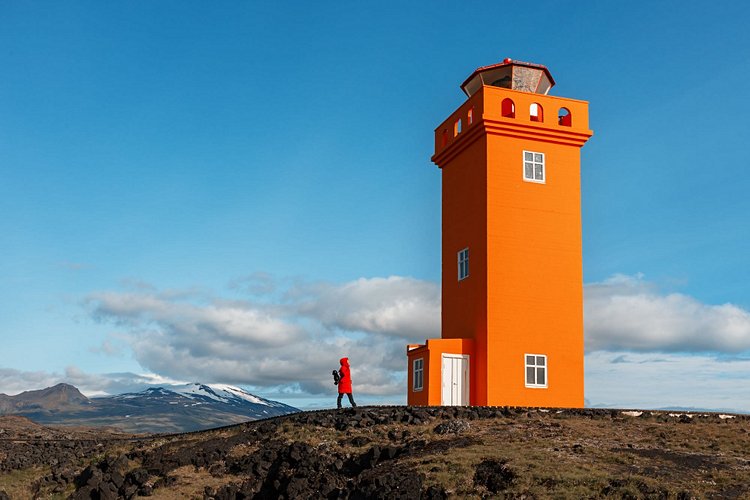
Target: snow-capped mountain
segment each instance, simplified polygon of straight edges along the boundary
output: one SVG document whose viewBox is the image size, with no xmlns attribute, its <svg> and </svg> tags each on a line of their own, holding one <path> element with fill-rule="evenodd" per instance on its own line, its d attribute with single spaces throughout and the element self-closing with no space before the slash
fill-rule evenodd
<svg viewBox="0 0 750 500">
<path fill-rule="evenodd" d="M 274 408 L 290 408 L 282 403 L 264 399 L 249 393 L 242 389 L 231 385 L 215 384 L 205 384 L 193 383 L 184 385 L 170 386 L 165 387 L 168 390 L 198 400 L 207 398 L 213 401 L 217 401 L 233 405 L 242 405 L 249 403 L 266 406 Z"/>
<path fill-rule="evenodd" d="M 82 401 L 66 401 L 66 405 L 51 405 L 28 404 L 13 411 L 0 412 L 24 415 L 34 421 L 44 424 L 96 426 L 109 426 L 125 432 L 140 433 L 170 433 L 200 430 L 282 415 L 299 411 L 291 406 L 254 395 L 240 388 L 228 385 L 191 383 L 182 385 L 151 387 L 143 391 L 88 399 L 81 395 Z"/>
</svg>

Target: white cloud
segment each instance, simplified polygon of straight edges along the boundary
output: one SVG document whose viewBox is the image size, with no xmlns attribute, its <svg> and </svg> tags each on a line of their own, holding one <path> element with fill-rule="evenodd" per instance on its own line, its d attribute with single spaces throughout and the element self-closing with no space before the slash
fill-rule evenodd
<svg viewBox="0 0 750 500">
<path fill-rule="evenodd" d="M 50 373 L 41 371 L 23 371 L 14 369 L 0 368 L 0 393 L 8 395 L 14 395 L 27 390 L 38 389 L 48 387 L 59 383 L 60 377 Z"/>
<path fill-rule="evenodd" d="M 440 288 L 436 283 L 395 276 L 385 278 L 360 279 L 338 286 L 330 284 L 321 284 L 299 288 L 293 291 L 294 296 L 302 296 L 303 300 L 299 307 L 300 312 L 320 320 L 325 326 L 351 331 L 361 331 L 398 337 L 411 341 L 417 341 L 440 336 Z"/>
<path fill-rule="evenodd" d="M 177 379 L 230 383 L 261 388 L 287 389 L 312 394 L 334 393 L 330 372 L 339 367 L 338 358 L 348 356 L 352 363 L 352 375 L 357 393 L 375 396 L 404 395 L 405 343 L 439 335 L 440 313 L 439 287 L 434 283 L 398 277 L 357 280 L 343 285 L 321 284 L 298 284 L 291 287 L 276 304 L 250 300 L 228 300 L 171 292 L 167 294 L 145 286 L 130 292 L 104 292 L 91 295 L 88 300 L 92 315 L 99 320 L 115 324 L 120 330 L 118 338 L 128 343 L 137 361 L 149 371 Z M 262 278 L 265 289 L 272 291 L 278 287 L 265 274 Z"/>
<path fill-rule="evenodd" d="M 607 350 L 612 351 L 622 350 L 680 352 L 708 352 L 739 353 L 750 349 L 750 312 L 731 304 L 713 305 L 704 304 L 689 296 L 676 293 L 660 293 L 654 285 L 643 280 L 642 276 L 629 276 L 617 275 L 603 282 L 587 284 L 585 288 L 585 326 L 587 351 Z"/>
<path fill-rule="evenodd" d="M 616 275 L 603 282 L 587 284 L 585 288 L 586 380 L 586 399 L 596 406 L 643 408 L 689 407 L 707 409 L 750 411 L 750 357 L 741 354 L 750 350 L 750 312 L 731 304 L 715 305 L 705 304 L 685 294 L 660 292 L 657 286 L 644 280 L 642 275 L 630 276 Z"/>
<path fill-rule="evenodd" d="M 300 328 L 276 316 L 274 312 L 242 302 L 216 302 L 208 304 L 197 304 L 182 301 L 183 297 L 164 296 L 152 293 L 126 293 L 107 292 L 90 295 L 89 302 L 95 305 L 94 315 L 100 318 L 113 319 L 118 324 L 136 327 L 156 326 L 159 330 L 172 332 L 181 338 L 189 339 L 201 348 L 211 349 L 215 342 L 229 341 L 240 344 L 246 343 L 258 346 L 277 346 L 286 345 L 300 339 L 304 335 Z"/>
<path fill-rule="evenodd" d="M 62 383 L 74 385 L 86 396 L 93 397 L 108 394 L 118 394 L 128 392 L 138 392 L 150 386 L 162 384 L 178 384 L 184 382 L 153 374 L 116 373 L 102 374 L 93 374 L 87 373 L 74 366 L 69 366 L 61 373 L 37 371 L 26 371 L 0 368 L 0 385 L 2 392 L 8 395 L 15 395 L 25 391 L 42 389 Z"/>
</svg>

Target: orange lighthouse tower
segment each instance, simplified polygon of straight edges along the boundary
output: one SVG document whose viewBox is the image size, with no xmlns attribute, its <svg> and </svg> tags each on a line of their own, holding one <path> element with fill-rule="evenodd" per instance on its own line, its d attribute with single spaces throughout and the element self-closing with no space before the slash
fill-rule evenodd
<svg viewBox="0 0 750 500">
<path fill-rule="evenodd" d="M 408 345 L 408 404 L 413 405 L 488 405 L 582 407 L 584 402 L 584 365 L 580 168 L 580 149 L 592 134 L 588 127 L 588 102 L 546 95 L 555 82 L 546 66 L 507 59 L 500 63 L 476 69 L 461 86 L 469 98 L 436 129 L 434 162 L 442 171 L 442 338 L 428 339 L 424 345 Z"/>
</svg>

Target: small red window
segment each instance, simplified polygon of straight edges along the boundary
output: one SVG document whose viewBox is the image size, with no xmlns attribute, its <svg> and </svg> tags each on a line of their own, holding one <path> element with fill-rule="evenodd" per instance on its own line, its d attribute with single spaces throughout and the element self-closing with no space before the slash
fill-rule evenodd
<svg viewBox="0 0 750 500">
<path fill-rule="evenodd" d="M 507 98 L 502 101 L 501 108 L 501 113 L 503 117 L 515 118 L 515 105 L 512 99 Z"/>
<path fill-rule="evenodd" d="M 560 108 L 558 115 L 558 125 L 570 127 L 572 124 L 572 116 L 569 110 L 563 107 L 564 108 Z"/>
</svg>

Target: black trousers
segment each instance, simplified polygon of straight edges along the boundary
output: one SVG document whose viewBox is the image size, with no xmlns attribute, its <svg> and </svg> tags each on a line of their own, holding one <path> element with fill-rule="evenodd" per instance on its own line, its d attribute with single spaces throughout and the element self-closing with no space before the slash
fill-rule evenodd
<svg viewBox="0 0 750 500">
<path fill-rule="evenodd" d="M 352 407 L 356 407 L 357 406 L 353 398 L 352 393 L 346 393 L 347 396 Z M 342 407 L 342 404 L 341 404 L 344 393 L 340 393 L 338 394 L 337 403 L 337 407 L 340 408 Z"/>
</svg>

